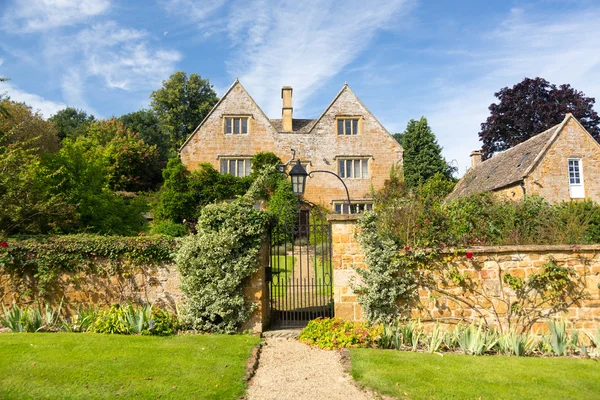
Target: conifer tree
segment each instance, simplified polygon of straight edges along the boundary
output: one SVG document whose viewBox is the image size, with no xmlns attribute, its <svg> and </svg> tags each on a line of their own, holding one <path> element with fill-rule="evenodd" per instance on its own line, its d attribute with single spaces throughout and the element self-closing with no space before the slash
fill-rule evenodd
<svg viewBox="0 0 600 400">
<path fill-rule="evenodd" d="M 408 187 L 416 187 L 424 183 L 430 178 L 439 173 L 443 174 L 450 179 L 451 171 L 441 153 L 442 148 L 438 144 L 435 136 L 428 124 L 427 120 L 424 116 L 419 120 L 410 120 L 404 133 L 403 143 L 404 151 L 404 170 L 405 182 Z"/>
</svg>

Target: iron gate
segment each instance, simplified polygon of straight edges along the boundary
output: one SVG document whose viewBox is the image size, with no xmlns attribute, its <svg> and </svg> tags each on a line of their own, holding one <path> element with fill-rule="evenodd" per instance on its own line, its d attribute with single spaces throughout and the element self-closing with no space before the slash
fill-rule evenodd
<svg viewBox="0 0 600 400">
<path fill-rule="evenodd" d="M 318 208 L 306 203 L 301 203 L 300 207 L 287 216 L 280 217 L 272 226 L 270 233 L 270 264 L 267 270 L 267 278 L 269 282 L 270 319 L 272 328 L 304 327 L 310 320 L 320 317 L 333 317 L 333 282 L 331 248 L 331 226 Z"/>
</svg>

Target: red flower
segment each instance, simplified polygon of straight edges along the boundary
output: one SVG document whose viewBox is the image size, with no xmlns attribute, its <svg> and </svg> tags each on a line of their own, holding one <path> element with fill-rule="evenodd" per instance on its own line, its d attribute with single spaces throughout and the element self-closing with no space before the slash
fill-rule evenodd
<svg viewBox="0 0 600 400">
<path fill-rule="evenodd" d="M 473 257 L 473 253 L 471 252 L 467 252 L 466 254 L 466 258 L 468 259 L 472 259 Z"/>
<path fill-rule="evenodd" d="M 408 247 L 405 247 L 405 251 L 409 252 L 411 250 L 410 247 L 406 246 Z"/>
<path fill-rule="evenodd" d="M 6 248 L 8 247 L 8 243 L 3 241 L 4 242 L 0 242 L 0 246 Z"/>
</svg>

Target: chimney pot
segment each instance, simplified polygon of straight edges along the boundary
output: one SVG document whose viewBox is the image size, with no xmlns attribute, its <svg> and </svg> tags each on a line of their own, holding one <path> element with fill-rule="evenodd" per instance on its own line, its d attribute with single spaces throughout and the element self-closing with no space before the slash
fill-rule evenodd
<svg viewBox="0 0 600 400">
<path fill-rule="evenodd" d="M 292 100 L 292 94 L 293 90 L 291 86 L 283 86 L 281 94 L 283 100 L 282 115 L 282 128 L 284 132 L 292 132 L 293 129 L 292 124 L 293 113 Z"/>
<path fill-rule="evenodd" d="M 480 150 L 474 150 L 476 151 L 472 151 L 470 155 L 471 165 L 471 169 L 482 162 L 482 154 Z"/>
</svg>

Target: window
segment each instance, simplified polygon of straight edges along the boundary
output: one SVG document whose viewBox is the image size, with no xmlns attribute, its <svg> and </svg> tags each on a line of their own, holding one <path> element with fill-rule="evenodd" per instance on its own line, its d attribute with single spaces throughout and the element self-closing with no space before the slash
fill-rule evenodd
<svg viewBox="0 0 600 400">
<path fill-rule="evenodd" d="M 373 208 L 373 203 L 352 203 L 350 208 L 347 202 L 340 202 L 338 203 L 334 203 L 335 212 L 338 214 L 357 214 L 372 210 Z"/>
<path fill-rule="evenodd" d="M 368 166 L 368 159 L 338 159 L 338 172 L 340 177 L 354 179 L 367 178 L 369 177 Z"/>
<path fill-rule="evenodd" d="M 222 174 L 230 174 L 234 176 L 241 177 L 248 176 L 251 172 L 251 159 L 245 158 L 247 159 L 220 158 L 220 170 Z"/>
<path fill-rule="evenodd" d="M 337 119 L 337 127 L 338 135 L 357 135 L 359 131 L 359 118 L 348 118 L 346 119 Z"/>
<path fill-rule="evenodd" d="M 583 177 L 581 161 L 580 159 L 568 159 L 568 167 L 570 190 L 570 198 L 584 198 L 585 196 L 583 181 Z"/>
<path fill-rule="evenodd" d="M 225 117 L 225 134 L 248 134 L 248 117 Z"/>
</svg>

